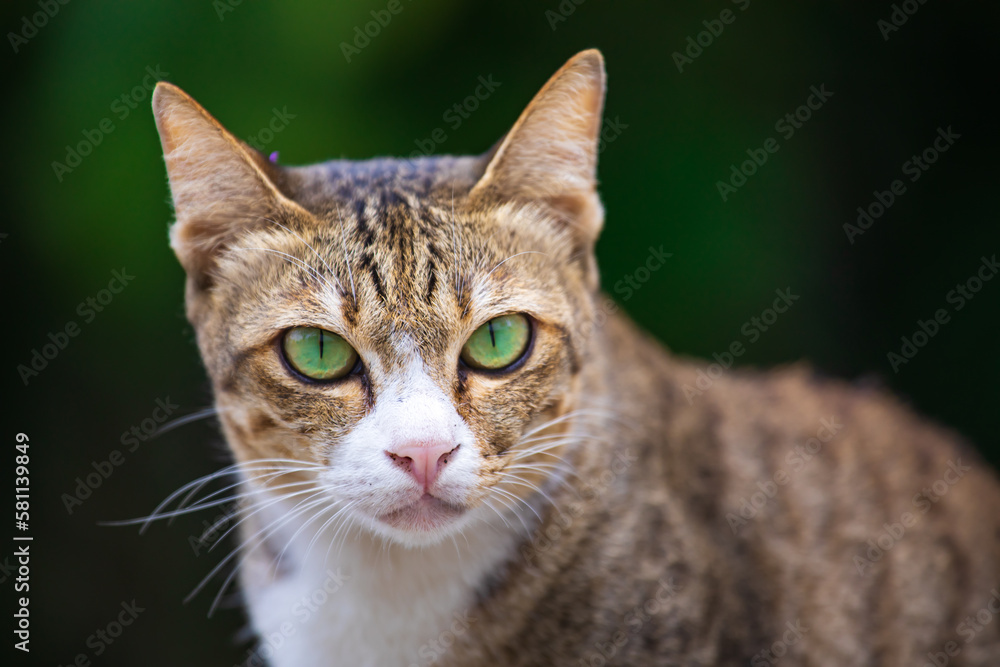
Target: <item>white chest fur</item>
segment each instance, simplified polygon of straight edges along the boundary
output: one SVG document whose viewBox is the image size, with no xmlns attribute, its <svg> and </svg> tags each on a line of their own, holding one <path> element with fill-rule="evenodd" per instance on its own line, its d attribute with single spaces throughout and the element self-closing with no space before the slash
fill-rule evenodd
<svg viewBox="0 0 1000 667">
<path fill-rule="evenodd" d="M 407 548 L 385 542 L 364 529 L 353 529 L 346 537 L 342 531 L 337 542 L 327 551 L 336 530 L 321 536 L 309 547 L 315 533 L 307 528 L 294 535 L 302 523 L 287 525 L 270 540 L 277 549 L 287 548 L 282 559 L 284 572 L 275 580 L 268 573 L 271 563 L 252 555 L 242 577 L 252 622 L 261 642 L 244 664 L 304 667 L 337 665 L 390 667 L 432 664 L 446 653 L 455 639 L 479 621 L 471 609 L 477 587 L 507 559 L 516 542 L 516 533 L 499 522 L 475 520 L 453 541 L 420 548 Z"/>
</svg>

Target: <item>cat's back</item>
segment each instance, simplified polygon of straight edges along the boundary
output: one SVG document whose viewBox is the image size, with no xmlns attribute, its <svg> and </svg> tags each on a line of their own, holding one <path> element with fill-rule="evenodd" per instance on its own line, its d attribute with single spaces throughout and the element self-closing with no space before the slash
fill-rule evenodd
<svg viewBox="0 0 1000 667">
<path fill-rule="evenodd" d="M 666 504 L 669 516 L 680 518 L 707 577 L 714 578 L 722 614 L 745 627 L 734 634 L 760 647 L 759 658 L 773 661 L 783 653 L 802 656 L 796 664 L 851 664 L 864 654 L 880 665 L 910 664 L 940 652 L 954 664 L 987 664 L 1000 653 L 1000 621 L 988 623 L 1000 608 L 1000 492 L 994 475 L 955 434 L 919 418 L 899 401 L 882 392 L 819 378 L 803 365 L 761 373 L 672 358 L 624 318 L 614 318 L 605 330 L 614 357 L 604 378 L 623 407 L 642 465 L 635 466 L 627 496 L 636 508 Z"/>
</svg>

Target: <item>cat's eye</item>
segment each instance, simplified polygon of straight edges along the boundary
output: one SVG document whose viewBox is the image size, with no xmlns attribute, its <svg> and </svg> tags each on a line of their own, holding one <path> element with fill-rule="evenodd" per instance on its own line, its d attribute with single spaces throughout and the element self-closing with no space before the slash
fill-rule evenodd
<svg viewBox="0 0 1000 667">
<path fill-rule="evenodd" d="M 285 333 L 282 343 L 283 353 L 289 365 L 305 377 L 319 381 L 329 381 L 341 378 L 349 374 L 357 366 L 358 354 L 341 336 L 323 329 L 311 327 L 294 327 Z"/>
<path fill-rule="evenodd" d="M 474 369 L 483 370 L 501 370 L 513 365 L 523 357 L 529 345 L 531 336 L 531 326 L 527 317 L 520 314 L 508 314 L 490 320 L 478 328 L 470 337 L 462 349 L 460 357 L 463 362 Z"/>
</svg>

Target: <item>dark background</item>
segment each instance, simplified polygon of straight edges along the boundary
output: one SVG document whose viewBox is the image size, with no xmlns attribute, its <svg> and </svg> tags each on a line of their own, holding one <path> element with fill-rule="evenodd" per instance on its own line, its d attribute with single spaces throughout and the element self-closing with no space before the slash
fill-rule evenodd
<svg viewBox="0 0 1000 667">
<path fill-rule="evenodd" d="M 173 401 L 178 417 L 211 405 L 208 387 L 183 310 L 183 275 L 165 240 L 171 215 L 165 172 L 146 93 L 125 119 L 111 103 L 142 83 L 146 67 L 158 66 L 241 138 L 257 135 L 281 108 L 296 116 L 266 147 L 287 164 L 410 153 L 439 126 L 449 135 L 436 153 L 480 153 L 504 133 L 542 83 L 577 50 L 598 46 L 606 56 L 610 86 L 605 114 L 623 128 L 600 156 L 600 174 L 608 221 L 598 248 L 606 290 L 645 261 L 650 245 L 674 254 L 625 305 L 629 312 L 677 353 L 707 357 L 744 338 L 740 327 L 772 302 L 775 289 L 789 288 L 802 298 L 747 350 L 740 363 L 764 366 L 807 359 L 823 374 L 883 382 L 920 411 L 964 434 L 995 464 L 1000 458 L 996 433 L 1000 281 L 991 282 L 957 313 L 945 295 L 1000 249 L 997 221 L 996 54 L 998 9 L 992 4 L 929 0 L 885 41 L 876 23 L 894 11 L 887 1 L 815 6 L 752 1 L 746 11 L 727 1 L 692 3 L 584 2 L 552 27 L 560 2 L 508 3 L 402 1 L 403 10 L 348 63 L 340 47 L 387 2 L 241 3 L 221 15 L 210 0 L 195 2 L 68 2 L 15 53 L 8 34 L 3 43 L 3 217 L 0 244 L 4 320 L 3 423 L 9 464 L 17 431 L 31 435 L 32 515 L 32 652 L 17 664 L 70 664 L 79 652 L 95 657 L 87 636 L 116 617 L 122 601 L 135 601 L 146 610 L 94 663 L 113 665 L 235 664 L 246 651 L 233 636 L 243 618 L 232 608 L 205 619 L 217 582 L 187 605 L 181 601 L 226 551 L 195 555 L 188 542 L 216 512 L 156 526 L 147 533 L 97 525 L 99 521 L 141 516 L 186 481 L 222 466 L 225 459 L 216 425 L 210 420 L 189 424 L 139 446 L 70 516 L 61 498 L 117 448 L 123 432 L 152 416 L 157 399 Z M 948 308 L 952 319 L 896 374 L 886 356 L 939 308 Z M 842 227 L 899 177 L 908 189 L 853 245 Z M 715 185 L 770 136 L 781 148 L 724 203 Z M 906 181 L 901 165 L 949 126 L 962 136 L 917 182 Z M 26 387 L 16 370 L 71 320 L 81 332 Z M 671 57 L 727 7 L 737 18 L 681 74 Z M 780 137 L 773 125 L 823 83 L 834 94 L 790 139 Z M 479 76 L 491 75 L 501 86 L 454 131 L 441 115 L 474 91 Z M 51 166 L 108 117 L 115 128 L 60 182 Z M 88 324 L 77 311 L 78 303 L 97 294 L 122 267 L 136 279 Z M 38 3 L 16 1 L 0 9 L 3 34 L 24 31 L 23 18 L 40 11 Z M 2 574 L 5 599 L 13 581 Z"/>
</svg>

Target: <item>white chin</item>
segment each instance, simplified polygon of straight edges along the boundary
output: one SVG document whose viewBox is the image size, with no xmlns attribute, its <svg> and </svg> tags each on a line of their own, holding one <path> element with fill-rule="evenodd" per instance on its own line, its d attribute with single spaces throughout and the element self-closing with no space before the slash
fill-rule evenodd
<svg viewBox="0 0 1000 667">
<path fill-rule="evenodd" d="M 375 531 L 392 540 L 407 546 L 417 546 L 434 544 L 457 532 L 464 523 L 469 511 L 463 507 L 451 504 L 438 498 L 426 494 L 414 503 L 377 515 L 372 523 Z"/>
</svg>

